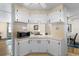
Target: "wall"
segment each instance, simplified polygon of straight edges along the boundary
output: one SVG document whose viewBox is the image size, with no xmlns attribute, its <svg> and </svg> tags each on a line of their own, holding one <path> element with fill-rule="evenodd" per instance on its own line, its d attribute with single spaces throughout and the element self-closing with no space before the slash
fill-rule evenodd
<svg viewBox="0 0 79 59">
<path fill-rule="evenodd" d="M 73 36 L 74 37 L 77 32 L 78 34 L 78 35 L 76 39 L 76 42 L 79 42 L 79 25 L 78 27 L 79 23 L 79 20 L 77 19 L 75 19 L 71 21 L 72 27 L 71 26 L 72 31 L 71 29 L 72 33 L 71 33 Z"/>
<path fill-rule="evenodd" d="M 45 24 L 28 24 L 27 26 L 27 30 L 33 32 L 33 33 L 37 32 L 41 32 L 39 33 L 45 35 Z M 38 25 L 38 30 L 34 30 L 34 25 Z"/>
<path fill-rule="evenodd" d="M 27 32 L 27 24 L 26 23 L 16 22 L 15 22 L 13 26 L 13 37 L 16 38 L 17 36 L 17 32 Z"/>
<path fill-rule="evenodd" d="M 0 31 L 3 33 L 1 34 L 3 39 L 6 38 L 7 38 L 7 23 L 11 23 L 11 4 L 9 3 L 0 3 Z M 11 26 L 9 27 L 11 28 Z M 9 30 L 11 31 L 11 29 Z"/>
<path fill-rule="evenodd" d="M 50 31 L 51 29 L 51 33 L 53 37 L 54 38 L 59 38 L 57 39 L 61 38 L 59 39 L 64 39 L 64 23 L 53 23 L 51 26 Z"/>
<path fill-rule="evenodd" d="M 7 23 L 5 22 L 0 22 L 0 30 L 2 38 L 3 39 L 7 38 Z"/>
<path fill-rule="evenodd" d="M 0 11 L 0 22 L 7 22 L 11 23 L 11 14 Z"/>
<path fill-rule="evenodd" d="M 52 25 L 50 24 L 45 24 L 45 32 L 49 34 L 47 35 L 51 35 L 51 29 Z"/>
<path fill-rule="evenodd" d="M 71 22 L 72 26 L 72 33 L 74 36 L 77 32 L 78 34 L 76 41 L 77 42 L 79 42 L 79 25 L 78 27 L 79 23 L 79 20 L 77 19 L 75 19 Z"/>
<path fill-rule="evenodd" d="M 1 3 L 0 6 L 0 22 L 11 22 L 11 4 L 7 3 Z"/>
<path fill-rule="evenodd" d="M 79 26 L 79 20 L 73 20 L 71 24 L 72 24 L 72 33 L 75 33 L 73 34 L 78 33 L 79 33 L 79 29 L 78 24 Z"/>
</svg>

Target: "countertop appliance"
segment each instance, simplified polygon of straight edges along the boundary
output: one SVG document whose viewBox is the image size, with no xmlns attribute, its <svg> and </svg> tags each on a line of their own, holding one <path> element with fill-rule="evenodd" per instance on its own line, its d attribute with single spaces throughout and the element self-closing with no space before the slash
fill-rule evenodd
<svg viewBox="0 0 79 59">
<path fill-rule="evenodd" d="M 28 37 L 30 36 L 30 32 L 17 32 L 17 38 L 21 38 Z"/>
</svg>

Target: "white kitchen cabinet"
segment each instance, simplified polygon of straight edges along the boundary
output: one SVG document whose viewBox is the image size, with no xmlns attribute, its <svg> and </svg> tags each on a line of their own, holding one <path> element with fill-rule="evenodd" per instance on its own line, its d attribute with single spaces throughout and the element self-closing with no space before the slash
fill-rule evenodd
<svg viewBox="0 0 79 59">
<path fill-rule="evenodd" d="M 15 40 L 14 47 L 14 54 L 15 56 L 19 56 L 19 49 L 18 42 L 15 38 L 14 42 Z"/>
<path fill-rule="evenodd" d="M 29 23 L 47 23 L 48 21 L 48 16 L 45 14 L 31 14 L 30 18 L 29 19 Z"/>
<path fill-rule="evenodd" d="M 45 53 L 49 52 L 48 51 L 48 40 L 46 39 L 40 39 L 41 41 L 40 46 L 39 50 L 40 48 L 40 52 Z"/>
<path fill-rule="evenodd" d="M 53 40 L 50 40 L 50 43 L 48 47 L 48 53 L 51 55 L 55 54 L 52 52 L 54 51 L 53 48 Z"/>
<path fill-rule="evenodd" d="M 30 39 L 31 47 L 30 46 L 31 50 L 32 53 L 39 52 L 39 47 L 37 41 L 37 39 Z"/>
<path fill-rule="evenodd" d="M 58 53 L 60 53 L 61 43 L 60 41 L 53 40 L 53 55 L 57 56 L 61 54 Z"/>
<path fill-rule="evenodd" d="M 45 40 L 41 39 L 35 39 L 31 40 L 31 48 L 32 52 L 38 52 L 42 53 L 47 52 L 48 48 L 48 41 L 44 39 Z"/>
<path fill-rule="evenodd" d="M 32 38 L 32 39 L 22 39 L 22 40 L 16 42 L 19 42 L 17 43 L 15 49 L 16 48 L 15 50 L 17 51 L 15 51 L 16 53 L 15 55 L 23 56 L 23 55 L 26 55 L 30 53 L 49 53 L 50 55 L 54 55 L 54 56 L 63 56 L 63 55 L 66 55 L 67 52 L 67 48 L 63 40 L 57 40 L 57 39 L 56 40 L 55 39 L 46 39 L 46 38 Z M 19 43 L 19 44 L 18 43 Z"/>
<path fill-rule="evenodd" d="M 51 55 L 58 56 L 63 55 L 60 53 L 62 53 L 61 49 L 62 51 L 61 41 L 55 40 L 51 40 L 50 42 L 48 51 Z"/>
<path fill-rule="evenodd" d="M 35 39 L 31 40 L 31 49 L 33 53 L 36 52 L 43 53 L 47 52 L 48 48 L 48 41 L 44 39 Z"/>
<path fill-rule="evenodd" d="M 21 22 L 28 23 L 29 15 L 27 11 L 23 8 L 21 8 L 15 7 L 15 21 L 17 22 Z"/>
<path fill-rule="evenodd" d="M 29 40 L 22 40 L 17 43 L 19 43 L 18 47 L 19 45 L 19 53 L 18 51 L 19 55 L 20 56 L 26 55 L 31 52 L 30 45 L 28 41 Z"/>
<path fill-rule="evenodd" d="M 55 10 L 49 14 L 50 23 L 57 22 L 64 22 L 64 13 L 63 15 L 64 11 L 61 9 L 57 9 L 59 10 Z"/>
</svg>

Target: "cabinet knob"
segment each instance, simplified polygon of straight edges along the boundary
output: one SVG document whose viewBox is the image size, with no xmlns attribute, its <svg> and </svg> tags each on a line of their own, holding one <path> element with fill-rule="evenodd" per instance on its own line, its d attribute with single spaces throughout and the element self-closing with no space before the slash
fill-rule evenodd
<svg viewBox="0 0 79 59">
<path fill-rule="evenodd" d="M 48 44 L 50 44 L 50 40 L 48 40 Z"/>
<path fill-rule="evenodd" d="M 17 11 L 18 13 L 18 8 Z"/>
<path fill-rule="evenodd" d="M 18 46 L 20 44 L 18 41 Z"/>
<path fill-rule="evenodd" d="M 58 45 L 60 45 L 60 42 L 58 42 Z"/>
<path fill-rule="evenodd" d="M 37 40 L 37 43 L 41 43 L 41 40 Z"/>
<path fill-rule="evenodd" d="M 30 44 L 30 40 L 28 40 L 29 45 Z"/>
</svg>

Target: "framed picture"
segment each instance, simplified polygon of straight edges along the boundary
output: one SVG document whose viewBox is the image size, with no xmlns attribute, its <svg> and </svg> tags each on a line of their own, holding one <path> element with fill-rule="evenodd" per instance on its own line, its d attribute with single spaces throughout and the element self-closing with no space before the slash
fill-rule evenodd
<svg viewBox="0 0 79 59">
<path fill-rule="evenodd" d="M 38 30 L 38 25 L 34 25 L 34 30 Z"/>
</svg>

